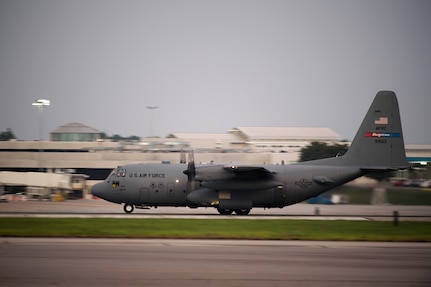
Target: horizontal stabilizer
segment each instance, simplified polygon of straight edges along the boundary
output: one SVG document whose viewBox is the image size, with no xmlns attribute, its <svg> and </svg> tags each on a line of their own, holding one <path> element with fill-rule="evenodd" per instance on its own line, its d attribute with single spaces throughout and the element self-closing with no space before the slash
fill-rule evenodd
<svg viewBox="0 0 431 287">
<path fill-rule="evenodd" d="M 394 167 L 376 166 L 369 166 L 365 167 L 362 167 L 359 169 L 365 172 L 384 172 L 395 171 L 401 169 L 406 169 L 407 167 L 408 166 L 402 167 Z"/>
</svg>

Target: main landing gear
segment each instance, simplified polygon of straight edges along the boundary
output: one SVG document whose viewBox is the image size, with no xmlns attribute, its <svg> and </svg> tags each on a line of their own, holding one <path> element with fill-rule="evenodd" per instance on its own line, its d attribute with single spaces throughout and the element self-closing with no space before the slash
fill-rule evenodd
<svg viewBox="0 0 431 287">
<path fill-rule="evenodd" d="M 224 215 L 230 215 L 234 212 L 238 215 L 248 215 L 251 210 L 252 209 L 223 209 L 217 208 L 219 214 Z M 134 211 L 135 207 L 134 205 L 130 204 L 124 204 L 123 209 L 125 213 L 130 214 Z M 137 206 L 137 208 L 146 209 L 148 209 L 148 207 L 145 207 Z"/>
<path fill-rule="evenodd" d="M 222 215 L 230 215 L 234 212 L 238 215 L 248 215 L 251 210 L 252 209 L 223 209 L 217 208 L 217 211 Z"/>
</svg>

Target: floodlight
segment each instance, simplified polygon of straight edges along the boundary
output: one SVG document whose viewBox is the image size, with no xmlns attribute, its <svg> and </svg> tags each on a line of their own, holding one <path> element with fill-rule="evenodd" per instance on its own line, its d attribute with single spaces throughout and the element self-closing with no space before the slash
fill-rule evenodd
<svg viewBox="0 0 431 287">
<path fill-rule="evenodd" d="M 34 106 L 49 106 L 50 104 L 50 100 L 44 99 L 39 99 L 35 100 L 32 104 Z"/>
</svg>

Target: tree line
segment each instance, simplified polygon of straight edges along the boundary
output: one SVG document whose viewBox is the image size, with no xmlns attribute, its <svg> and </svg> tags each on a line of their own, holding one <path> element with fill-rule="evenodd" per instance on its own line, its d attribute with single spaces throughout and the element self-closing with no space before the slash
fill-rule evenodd
<svg viewBox="0 0 431 287">
<path fill-rule="evenodd" d="M 307 146 L 302 148 L 300 152 L 300 157 L 299 161 L 305 161 L 314 160 L 333 157 L 344 155 L 348 149 L 348 145 L 339 144 L 335 144 L 329 145 L 323 142 L 313 141 Z"/>
<path fill-rule="evenodd" d="M 16 139 L 16 137 L 12 130 L 9 128 L 5 131 L 0 132 L 0 141 L 7 141 Z"/>
</svg>

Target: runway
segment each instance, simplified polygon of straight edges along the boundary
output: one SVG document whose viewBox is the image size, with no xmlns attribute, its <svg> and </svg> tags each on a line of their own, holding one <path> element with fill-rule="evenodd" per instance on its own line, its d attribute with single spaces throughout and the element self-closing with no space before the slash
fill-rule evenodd
<svg viewBox="0 0 431 287">
<path fill-rule="evenodd" d="M 189 286 L 365 286 L 431 286 L 431 243 L 402 243 L 291 241 L 167 240 L 117 239 L 0 238 L 0 286 Z M 123 214 L 122 206 L 98 200 L 73 200 L 61 202 L 39 201 L 14 201 L 0 204 L 0 217 L 104 217 L 127 218 L 225 218 L 212 208 L 195 209 L 164 207 L 147 210 L 137 210 L 132 214 Z M 253 209 L 249 216 L 229 216 L 244 219 L 303 219 L 391 220 L 393 211 L 398 210 L 402 220 L 431 220 L 431 206 L 401 206 L 321 205 L 298 204 L 280 209 Z"/>
<path fill-rule="evenodd" d="M 0 265 L 0 286 L 189 286 L 331 286 L 431 286 L 431 243 L 331 242 L 275 241 L 188 240 L 95 239 L 1 238 L 0 250 L 2 257 Z"/>
<path fill-rule="evenodd" d="M 133 214 L 125 214 L 121 205 L 111 203 L 101 200 L 70 200 L 61 202 L 43 201 L 11 201 L 7 203 L 0 203 L 0 217 L 98 217 L 131 218 L 211 218 L 215 219 L 220 218 L 232 217 L 244 219 L 299 219 L 322 220 L 392 220 L 394 211 L 397 211 L 401 220 L 412 220 L 431 221 L 431 206 L 407 206 L 385 205 L 329 205 L 297 204 L 285 207 L 281 209 L 277 208 L 269 209 L 254 208 L 248 216 L 223 216 L 219 215 L 215 208 L 201 208 L 193 209 L 182 207 L 161 207 L 144 210 L 136 209 Z"/>
</svg>

